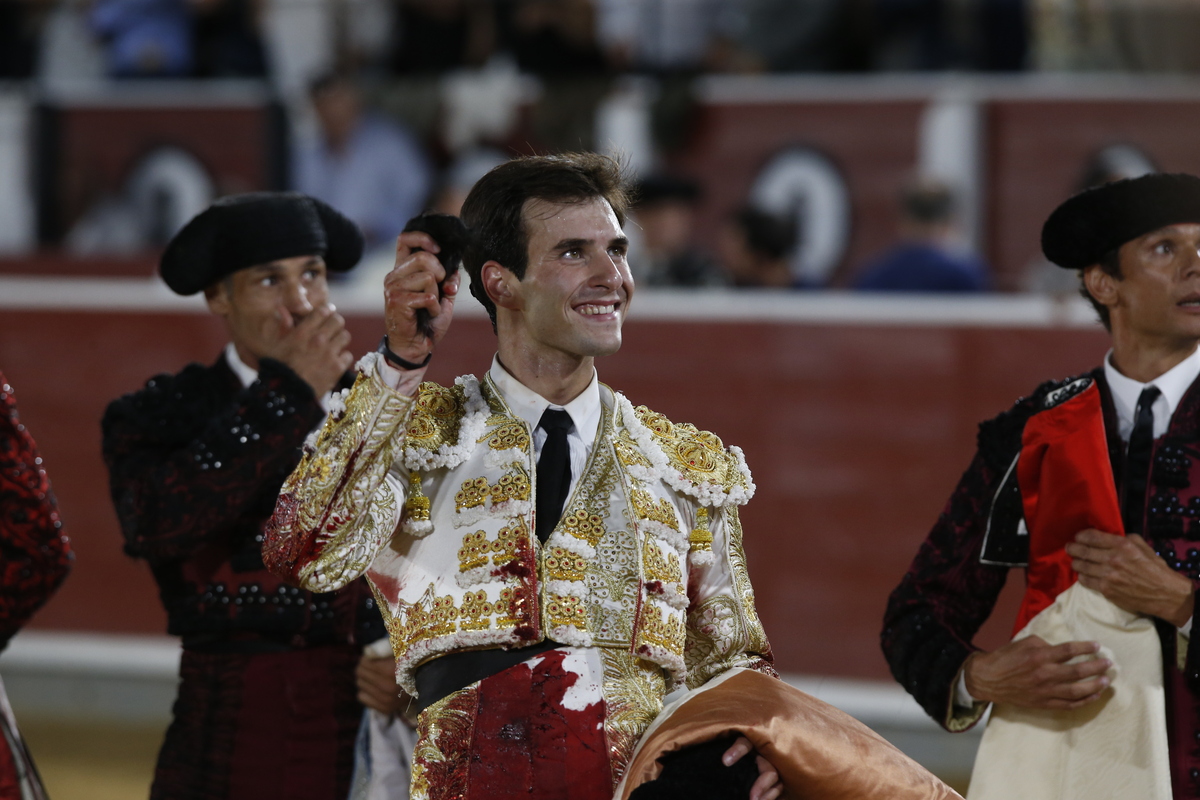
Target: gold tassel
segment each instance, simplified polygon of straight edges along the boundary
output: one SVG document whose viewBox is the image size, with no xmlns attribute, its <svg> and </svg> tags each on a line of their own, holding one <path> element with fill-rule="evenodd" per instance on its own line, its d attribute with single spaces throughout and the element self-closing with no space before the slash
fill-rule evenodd
<svg viewBox="0 0 1200 800">
<path fill-rule="evenodd" d="M 417 522 L 422 522 L 430 520 L 430 499 L 423 494 L 421 484 L 421 475 L 415 470 L 410 473 L 409 492 L 404 506 L 406 518 L 410 521 Z"/>
<path fill-rule="evenodd" d="M 712 548 L 713 536 L 709 528 L 709 516 L 707 507 L 700 507 L 696 513 L 696 525 L 689 535 L 690 552 L 711 552 Z"/>
</svg>

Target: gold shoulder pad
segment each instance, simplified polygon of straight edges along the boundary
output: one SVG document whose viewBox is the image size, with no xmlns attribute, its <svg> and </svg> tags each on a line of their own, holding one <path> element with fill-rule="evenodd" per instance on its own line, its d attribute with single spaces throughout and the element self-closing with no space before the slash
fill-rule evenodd
<svg viewBox="0 0 1200 800">
<path fill-rule="evenodd" d="M 444 445 L 452 445 L 458 441 L 460 424 L 465 414 L 465 394 L 461 385 L 444 387 L 432 382 L 425 382 L 420 385 L 412 416 L 407 427 L 407 446 L 435 451 Z"/>
<path fill-rule="evenodd" d="M 640 405 L 634 409 L 637 419 L 648 429 L 666 457 L 670 466 L 686 481 L 696 486 L 720 487 L 726 493 L 739 495 L 754 491 L 743 459 L 738 457 L 739 451 L 727 450 L 717 434 L 698 429 L 694 425 L 673 423 L 663 415 Z"/>
</svg>

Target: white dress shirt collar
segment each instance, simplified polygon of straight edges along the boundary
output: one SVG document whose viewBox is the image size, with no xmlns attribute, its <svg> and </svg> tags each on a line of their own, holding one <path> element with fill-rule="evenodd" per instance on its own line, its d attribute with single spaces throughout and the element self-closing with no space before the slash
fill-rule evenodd
<svg viewBox="0 0 1200 800">
<path fill-rule="evenodd" d="M 1106 356 L 1104 362 L 1105 376 L 1112 394 L 1118 418 L 1118 431 L 1122 439 L 1127 441 L 1131 432 L 1138 399 L 1142 391 L 1150 385 L 1157 387 L 1162 393 L 1153 405 L 1155 438 L 1164 434 L 1169 426 L 1170 419 L 1187 390 L 1200 374 L 1200 347 L 1193 353 L 1171 369 L 1149 382 L 1142 383 L 1122 375 L 1112 364 L 1112 349 Z"/>
<path fill-rule="evenodd" d="M 238 354 L 236 347 L 233 342 L 229 342 L 224 350 L 227 363 L 239 380 L 244 388 L 248 388 L 258 377 L 258 371 L 245 364 Z"/>
<path fill-rule="evenodd" d="M 601 416 L 602 407 L 598 378 L 594 369 L 591 381 L 581 394 L 563 406 L 557 406 L 523 384 L 507 371 L 495 355 L 489 374 L 493 382 L 512 413 L 527 423 L 532 431 L 536 430 L 541 417 L 548 407 L 562 408 L 568 412 L 583 443 L 589 448 L 594 441 Z"/>
</svg>

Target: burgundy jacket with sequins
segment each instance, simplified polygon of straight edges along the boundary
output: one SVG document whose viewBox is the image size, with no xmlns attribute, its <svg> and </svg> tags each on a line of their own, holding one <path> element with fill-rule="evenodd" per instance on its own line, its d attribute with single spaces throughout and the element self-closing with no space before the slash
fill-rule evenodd
<svg viewBox="0 0 1200 800">
<path fill-rule="evenodd" d="M 190 365 L 177 375 L 157 375 L 141 390 L 110 403 L 103 420 L 103 454 L 109 470 L 111 492 L 129 555 L 148 561 L 169 617 L 169 632 L 182 637 L 185 648 L 227 652 L 266 646 L 295 647 L 340 642 L 368 642 L 386 635 L 372 597 L 362 580 L 334 593 L 314 594 L 285 584 L 265 569 L 261 557 L 262 528 L 272 511 L 281 484 L 299 461 L 302 442 L 325 415 L 310 386 L 283 363 L 263 358 L 257 380 L 245 389 L 222 356 L 213 366 Z"/>
<path fill-rule="evenodd" d="M 999 416 L 980 425 L 977 452 L 905 576 L 888 601 L 881 641 L 892 673 L 933 719 L 944 725 L 959 668 L 975 647 L 971 640 L 991 613 L 1011 567 L 1025 566 L 1028 536 L 1023 535 L 1021 498 L 1014 465 L 1025 424 L 1036 413 L 1063 400 L 1091 379 L 1100 387 L 1110 458 L 1119 487 L 1124 446 L 1117 435 L 1116 415 L 1102 367 L 1078 378 L 1046 383 Z M 1168 564 L 1200 586 L 1200 383 L 1199 379 L 1188 389 L 1173 415 L 1167 432 L 1154 443 L 1143 536 Z M 1194 629 L 1187 646 L 1183 670 L 1177 669 L 1176 628 L 1159 620 L 1168 704 L 1169 737 L 1176 797 L 1200 797 L 1200 629 Z"/>
<path fill-rule="evenodd" d="M 54 497 L 34 441 L 18 417 L 14 393 L 0 372 L 0 651 L 67 576 L 72 558 L 67 538 L 63 535 Z"/>
</svg>

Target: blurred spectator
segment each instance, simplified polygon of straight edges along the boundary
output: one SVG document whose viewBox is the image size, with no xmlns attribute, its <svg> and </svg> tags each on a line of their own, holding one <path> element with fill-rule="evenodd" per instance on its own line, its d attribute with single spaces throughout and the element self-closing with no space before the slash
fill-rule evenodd
<svg viewBox="0 0 1200 800">
<path fill-rule="evenodd" d="M 797 242 L 796 222 L 747 205 L 738 211 L 724 224 L 718 239 L 718 248 L 723 265 L 734 286 L 745 287 L 802 288 L 790 270 L 790 255 Z"/>
<path fill-rule="evenodd" d="M 109 72 L 113 77 L 132 78 L 186 77 L 192 73 L 194 60 L 190 11 L 187 0 L 95 0 L 91 13 L 92 29 L 105 46 Z"/>
<path fill-rule="evenodd" d="M 659 174 L 642 180 L 637 187 L 632 217 L 641 234 L 641 250 L 630 259 L 638 285 L 657 286 L 709 286 L 726 284 L 725 276 L 712 258 L 694 244 L 696 208 L 700 197 L 699 186 L 692 180 Z"/>
<path fill-rule="evenodd" d="M 493 0 L 399 0 L 391 68 L 397 74 L 436 74 L 463 67 L 477 67 L 485 63 L 495 49 L 496 35 L 496 20 Z"/>
<path fill-rule="evenodd" d="M 431 189 L 431 168 L 427 156 L 411 134 L 397 123 L 365 110 L 360 93 L 354 82 L 344 75 L 331 74 L 318 79 L 312 84 L 310 95 L 318 122 L 319 135 L 298 145 L 293 172 L 293 182 L 296 189 L 325 201 L 352 219 L 364 232 L 368 248 L 392 246 L 407 220 L 422 210 Z"/>
<path fill-rule="evenodd" d="M 72 557 L 67 539 L 62 533 L 55 500 L 34 441 L 19 419 L 12 389 L 0 371 L 0 651 L 66 578 Z M 0 682 L 0 797 L 27 800 L 45 800 L 45 793 L 31 759 L 19 734 L 3 688 Z"/>
<path fill-rule="evenodd" d="M 264 49 L 260 36 L 261 0 L 190 0 L 194 16 L 193 34 L 195 66 L 194 72 L 197 77 L 260 77 L 266 74 Z"/>
<path fill-rule="evenodd" d="M 989 270 L 982 260 L 959 243 L 954 194 L 946 185 L 934 180 L 919 180 L 905 187 L 901 194 L 900 243 L 863 267 L 854 284 L 854 288 L 869 291 L 954 292 L 975 292 L 987 290 L 989 283 Z"/>
<path fill-rule="evenodd" d="M 703 70 L 726 71 L 737 67 L 739 51 L 734 43 L 744 24 L 741 3 L 736 0 L 595 0 L 599 41 L 616 69 L 664 73 Z"/>
</svg>

